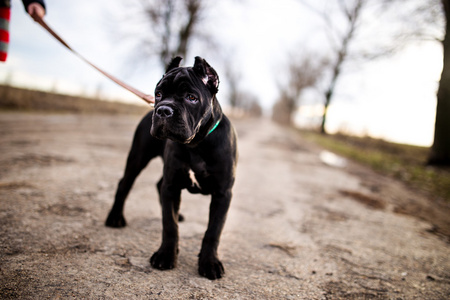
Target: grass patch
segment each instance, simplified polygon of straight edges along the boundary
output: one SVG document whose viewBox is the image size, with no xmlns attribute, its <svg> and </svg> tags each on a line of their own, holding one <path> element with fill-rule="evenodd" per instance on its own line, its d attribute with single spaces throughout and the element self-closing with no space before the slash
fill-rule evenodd
<svg viewBox="0 0 450 300">
<path fill-rule="evenodd" d="M 300 131 L 303 137 L 335 153 L 371 167 L 374 170 L 381 174 L 400 180 L 412 188 L 422 191 L 433 197 L 433 200 L 443 200 L 450 203 L 450 168 L 439 168 L 426 166 L 426 163 L 430 148 L 392 143 L 383 140 L 366 137 L 361 137 L 348 136 L 340 134 L 332 135 L 324 135 L 309 131 Z"/>
</svg>

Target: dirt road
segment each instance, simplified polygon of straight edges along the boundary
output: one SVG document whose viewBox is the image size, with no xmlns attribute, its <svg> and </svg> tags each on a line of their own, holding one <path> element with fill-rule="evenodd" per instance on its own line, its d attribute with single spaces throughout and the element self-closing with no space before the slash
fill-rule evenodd
<svg viewBox="0 0 450 300">
<path fill-rule="evenodd" d="M 436 233 L 435 223 L 399 213 L 407 205 L 416 205 L 421 210 L 434 210 L 436 222 L 448 219 L 448 211 L 430 208 L 425 199 L 394 181 L 379 176 L 361 167 L 350 164 L 342 168 L 326 165 L 320 159 L 320 150 L 302 141 L 300 137 L 265 120 L 235 121 L 239 137 L 240 159 L 232 204 L 218 252 L 226 269 L 225 277 L 214 282 L 197 275 L 197 256 L 207 220 L 209 201 L 207 197 L 184 193 L 181 210 L 186 219 L 180 226 L 180 250 L 178 266 L 175 270 L 160 271 L 150 268 L 148 259 L 159 246 L 161 237 L 161 218 L 155 185 L 161 174 L 161 160 L 154 161 L 138 179 L 129 197 L 125 210 L 128 226 L 123 229 L 105 228 L 103 224 L 113 200 L 116 185 L 121 176 L 134 129 L 140 118 L 127 116 L 95 116 L 12 113 L 0 113 L 0 299 L 34 299 L 59 298 L 114 299 L 448 299 L 450 295 L 450 243 Z"/>
</svg>

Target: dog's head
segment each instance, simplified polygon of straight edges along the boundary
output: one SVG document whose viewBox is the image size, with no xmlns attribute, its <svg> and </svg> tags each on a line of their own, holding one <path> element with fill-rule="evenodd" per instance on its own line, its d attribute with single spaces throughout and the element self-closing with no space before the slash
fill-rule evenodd
<svg viewBox="0 0 450 300">
<path fill-rule="evenodd" d="M 160 80 L 155 89 L 155 108 L 151 131 L 151 135 L 160 139 L 170 139 L 177 142 L 185 144 L 191 143 L 194 139 L 204 138 L 215 122 L 221 118 L 221 110 L 215 95 L 218 91 L 219 79 L 217 74 L 213 68 L 203 59 L 199 57 L 195 57 L 195 62 L 193 67 L 179 67 L 182 58 L 176 56 L 169 65 L 163 78 Z"/>
</svg>

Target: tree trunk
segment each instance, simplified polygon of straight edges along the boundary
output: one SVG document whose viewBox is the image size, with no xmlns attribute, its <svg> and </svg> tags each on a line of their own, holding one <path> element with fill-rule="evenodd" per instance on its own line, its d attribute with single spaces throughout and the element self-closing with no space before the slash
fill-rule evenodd
<svg viewBox="0 0 450 300">
<path fill-rule="evenodd" d="M 179 43 L 177 48 L 177 52 L 173 55 L 179 55 L 182 57 L 186 57 L 188 47 L 188 43 L 191 39 L 195 25 L 198 23 L 199 13 L 201 9 L 201 1 L 191 0 L 185 3 L 189 18 L 185 25 L 182 28 L 179 33 Z"/>
<path fill-rule="evenodd" d="M 338 58 L 334 66 L 331 80 L 328 88 L 325 93 L 325 98 L 324 109 L 322 117 L 322 121 L 320 131 L 323 134 L 327 134 L 325 127 L 328 109 L 329 106 L 334 93 L 335 88 L 338 78 L 340 77 L 342 65 L 344 62 L 347 56 L 348 44 L 351 39 L 353 35 L 353 28 L 349 33 L 347 38 L 344 40 L 342 48 L 338 54 Z"/>
<path fill-rule="evenodd" d="M 450 165 L 450 21 L 450 0 L 442 0 L 444 10 L 446 19 L 446 31 L 443 43 L 443 67 L 437 95 L 437 101 L 434 142 L 428 159 L 428 164 L 433 165 L 438 165 L 442 166 L 446 165 Z"/>
<path fill-rule="evenodd" d="M 320 130 L 321 134 L 327 134 L 325 127 L 329 103 L 330 103 L 332 94 L 334 87 L 333 88 L 333 89 L 328 90 L 326 93 L 325 100 L 324 109 L 322 117 L 321 127 Z"/>
</svg>

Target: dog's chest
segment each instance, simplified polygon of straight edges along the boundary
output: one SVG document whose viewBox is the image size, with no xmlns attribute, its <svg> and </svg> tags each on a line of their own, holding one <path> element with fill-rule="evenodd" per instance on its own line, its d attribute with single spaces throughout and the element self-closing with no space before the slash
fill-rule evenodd
<svg viewBox="0 0 450 300">
<path fill-rule="evenodd" d="M 189 176 L 192 183 L 191 187 L 196 187 L 201 189 L 200 185 L 196 178 L 194 171 L 191 169 L 189 169 Z"/>
<path fill-rule="evenodd" d="M 189 172 L 191 177 L 195 175 L 195 177 L 200 178 L 204 178 L 208 176 L 207 165 L 205 161 L 203 160 L 201 156 L 193 154 L 191 154 L 190 161 L 190 165 L 189 163 L 190 168 Z"/>
<path fill-rule="evenodd" d="M 208 181 L 207 179 L 210 175 L 208 171 L 207 164 L 203 158 L 199 155 L 194 153 L 191 153 L 189 167 L 190 167 L 189 172 L 189 176 L 193 185 L 203 190 L 208 187 Z"/>
</svg>

